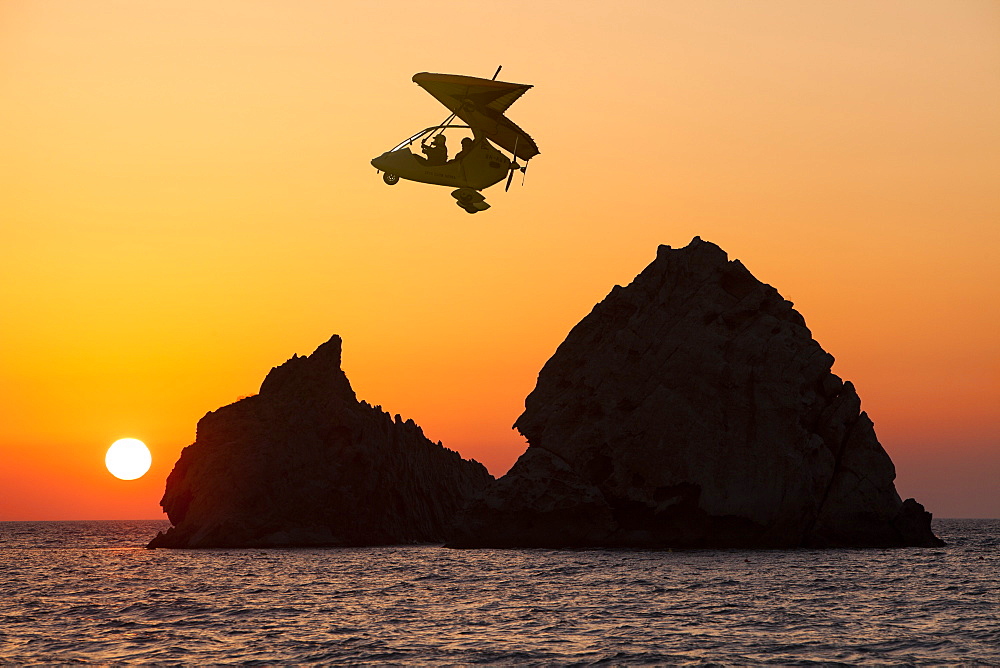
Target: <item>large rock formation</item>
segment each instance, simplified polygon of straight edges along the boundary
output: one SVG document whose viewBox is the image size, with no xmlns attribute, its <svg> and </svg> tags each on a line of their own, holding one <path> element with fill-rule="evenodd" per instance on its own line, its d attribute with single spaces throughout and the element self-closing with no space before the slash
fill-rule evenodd
<svg viewBox="0 0 1000 668">
<path fill-rule="evenodd" d="M 853 385 L 830 373 L 834 358 L 823 351 L 791 304 L 716 246 L 696 238 L 683 250 L 660 246 L 656 258 L 627 288 L 617 287 L 577 325 L 543 368 L 516 426 L 530 445 L 511 470 L 467 510 L 452 546 L 594 546 L 695 547 L 889 546 L 942 544 L 930 531 L 930 514 L 912 499 L 902 502 L 894 487 L 894 465 L 879 443 Z"/>
<path fill-rule="evenodd" d="M 442 541 L 461 506 L 493 479 L 483 466 L 428 440 L 413 420 L 394 419 L 379 408 L 358 401 L 341 366 L 341 339 L 336 335 L 308 357 L 295 357 L 270 371 L 257 394 L 207 414 L 199 421 L 195 443 L 185 448 L 169 476 L 161 503 L 174 527 L 154 538 L 148 547 L 230 547 L 308 545 L 348 546 Z"/>
</svg>

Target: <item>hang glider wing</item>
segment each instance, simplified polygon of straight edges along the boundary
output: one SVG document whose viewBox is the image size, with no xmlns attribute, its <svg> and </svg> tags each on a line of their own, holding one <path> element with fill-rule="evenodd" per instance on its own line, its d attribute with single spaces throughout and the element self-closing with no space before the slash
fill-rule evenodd
<svg viewBox="0 0 1000 668">
<path fill-rule="evenodd" d="M 527 160 L 539 153 L 537 146 L 530 136 L 504 115 L 505 111 L 532 86 L 459 75 L 427 73 L 417 73 L 412 79 L 477 132 L 484 135 L 490 140 L 523 160 Z"/>
</svg>

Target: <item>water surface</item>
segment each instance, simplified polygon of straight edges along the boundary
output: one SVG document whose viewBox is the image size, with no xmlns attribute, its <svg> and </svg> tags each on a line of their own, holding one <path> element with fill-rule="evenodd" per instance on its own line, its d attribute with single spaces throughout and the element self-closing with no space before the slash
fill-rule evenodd
<svg viewBox="0 0 1000 668">
<path fill-rule="evenodd" d="M 261 663 L 553 664 L 758 663 L 1000 664 L 999 520 L 935 520 L 934 529 L 950 545 L 934 549 L 746 551 L 516 550 L 452 550 L 429 545 L 354 549 L 146 550 L 143 546 L 167 522 L 3 522 L 0 531 L 0 661 L 22 663 L 86 662 Z"/>
</svg>

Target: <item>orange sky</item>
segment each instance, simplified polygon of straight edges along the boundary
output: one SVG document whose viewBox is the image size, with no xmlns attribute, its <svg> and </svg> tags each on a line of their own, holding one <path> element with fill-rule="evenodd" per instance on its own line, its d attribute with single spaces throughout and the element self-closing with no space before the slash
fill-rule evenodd
<svg viewBox="0 0 1000 668">
<path fill-rule="evenodd" d="M 897 488 L 941 517 L 1000 517 L 1000 88 L 1000 5 L 995 2 L 641 2 L 359 3 L 257 1 L 4 0 L 0 13 L 0 519 L 157 518 L 164 479 L 204 413 L 257 390 L 268 369 L 341 333 L 345 368 L 359 397 L 416 420 L 428 435 L 503 474 L 525 445 L 511 428 L 542 365 L 569 331 L 616 283 L 626 283 L 653 259 L 657 243 L 683 247 L 695 234 L 718 244 L 797 305 L 821 345 L 838 358 L 834 371 L 854 382 L 898 471 Z M 409 80 L 419 70 L 489 76 L 501 64 L 501 79 L 536 85 L 509 112 L 540 144 L 524 186 L 488 190 L 492 210 L 472 217 L 457 208 L 445 188 L 407 183 L 388 189 L 367 162 L 408 135 L 445 117 L 445 109 Z M 143 439 L 154 453 L 153 469 L 140 481 L 120 482 L 103 469 L 104 450 L 125 435 Z"/>
</svg>

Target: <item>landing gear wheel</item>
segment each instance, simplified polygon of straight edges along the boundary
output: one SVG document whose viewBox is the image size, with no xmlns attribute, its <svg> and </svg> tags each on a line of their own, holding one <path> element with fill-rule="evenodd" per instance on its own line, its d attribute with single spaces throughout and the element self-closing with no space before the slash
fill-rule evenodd
<svg viewBox="0 0 1000 668">
<path fill-rule="evenodd" d="M 456 200 L 456 204 L 461 208 L 471 214 L 488 209 L 490 206 L 485 200 L 484 196 L 479 192 L 470 188 L 459 188 L 451 193 Z"/>
<path fill-rule="evenodd" d="M 397 184 L 400 178 L 399 176 L 388 172 L 384 172 L 382 177 L 384 182 L 388 185 L 393 185 Z"/>
</svg>

